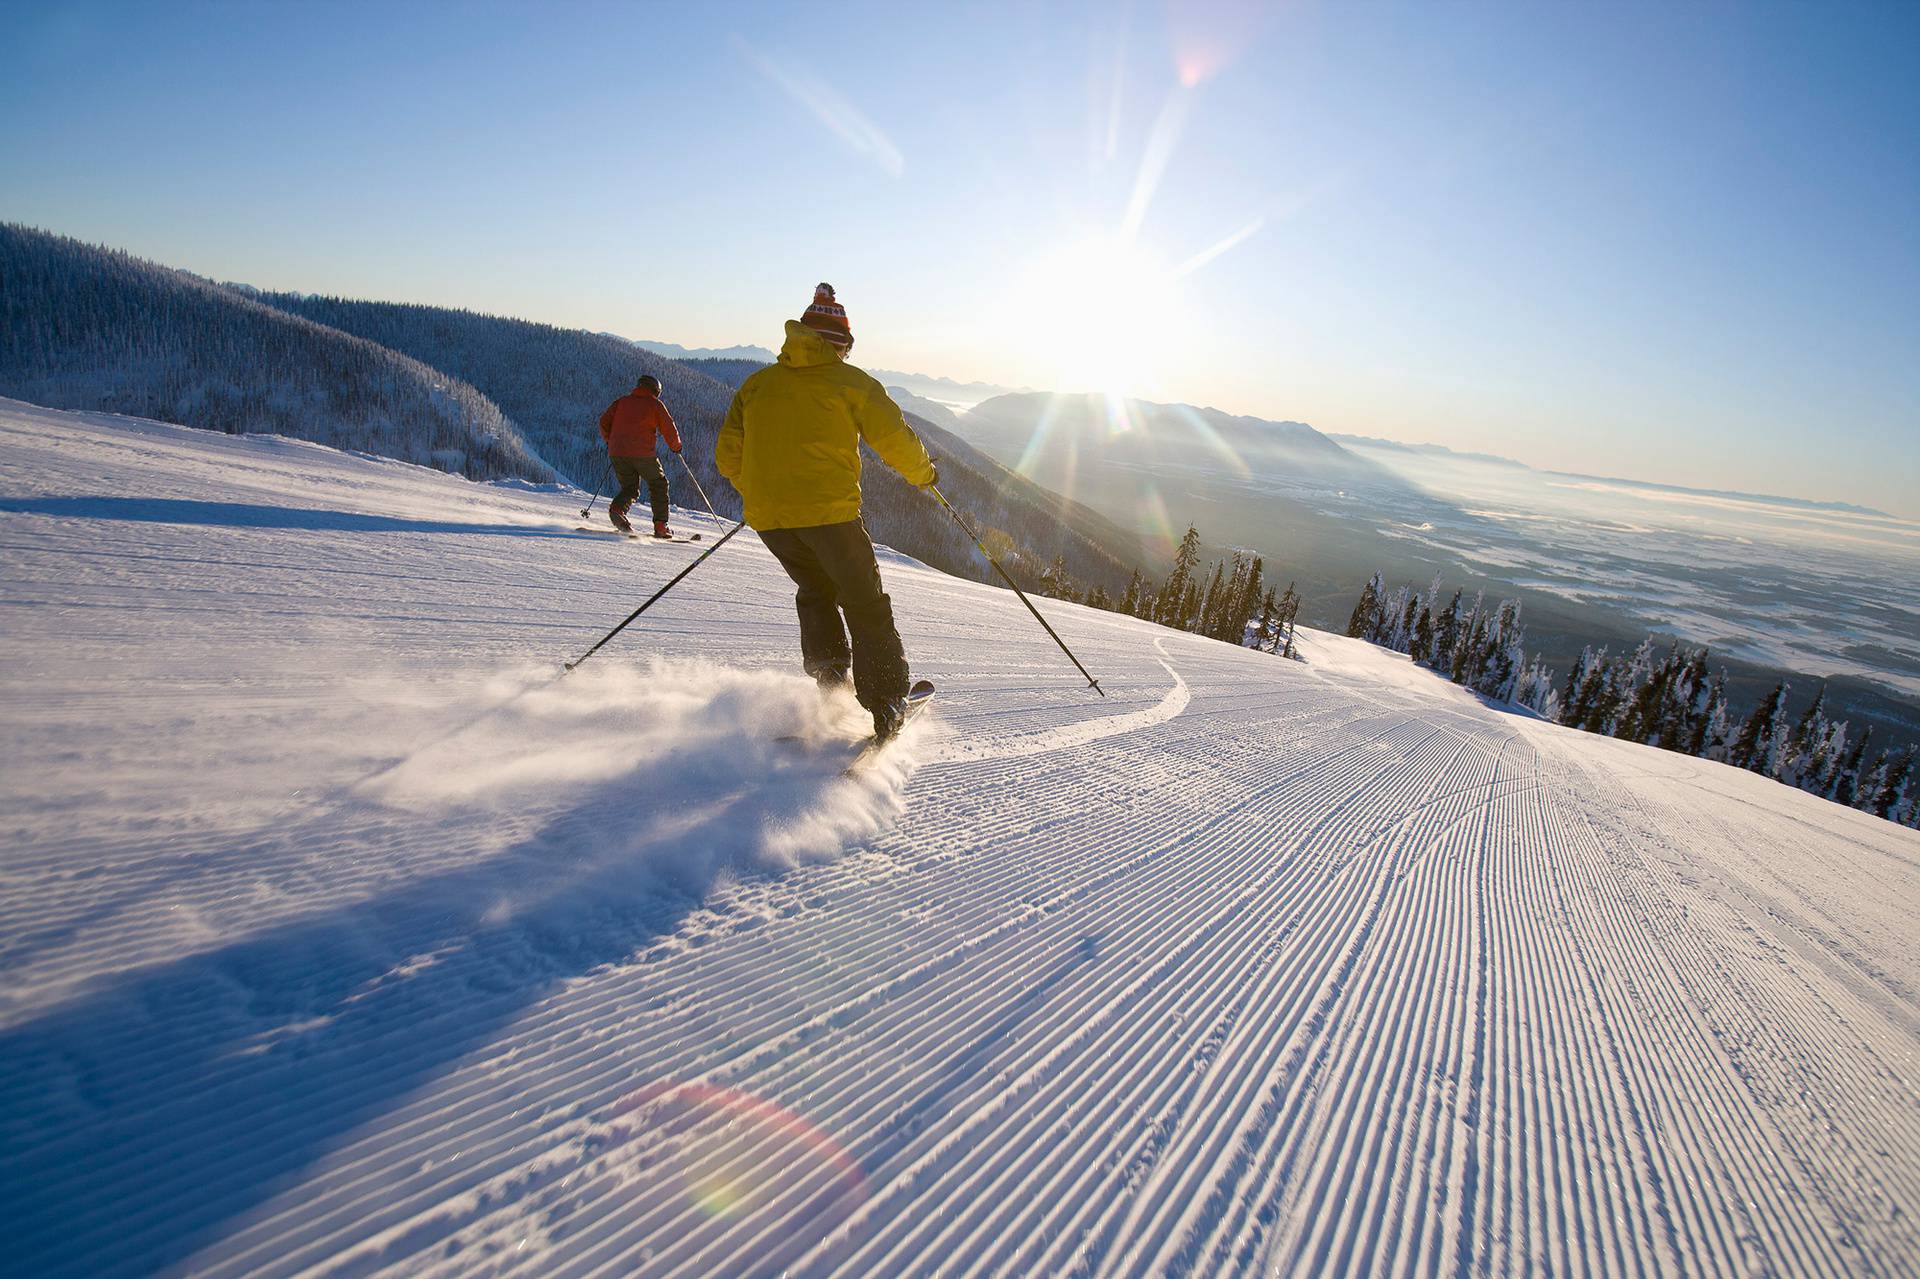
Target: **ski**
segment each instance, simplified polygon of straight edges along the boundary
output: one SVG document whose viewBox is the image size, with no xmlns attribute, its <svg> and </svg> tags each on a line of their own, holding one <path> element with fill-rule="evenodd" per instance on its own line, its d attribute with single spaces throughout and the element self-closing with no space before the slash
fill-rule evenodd
<svg viewBox="0 0 1920 1279">
<path fill-rule="evenodd" d="M 702 541 L 702 534 L 697 533 L 685 536 L 676 536 L 668 538 L 659 538 L 634 532 L 628 533 L 615 529 L 584 526 L 577 526 L 574 531 L 581 533 L 625 538 L 632 541 L 686 543 Z"/>
<path fill-rule="evenodd" d="M 893 734 L 883 739 L 876 734 L 864 739 L 854 758 L 842 771 L 843 778 L 855 776 L 880 756 L 891 743 L 897 740 L 901 733 L 933 700 L 937 689 L 930 681 L 921 680 L 915 682 L 907 695 L 904 712 L 899 725 Z"/>
</svg>

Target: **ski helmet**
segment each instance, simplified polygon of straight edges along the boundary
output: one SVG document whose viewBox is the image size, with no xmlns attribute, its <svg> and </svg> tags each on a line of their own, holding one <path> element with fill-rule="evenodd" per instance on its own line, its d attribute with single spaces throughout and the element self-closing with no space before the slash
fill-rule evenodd
<svg viewBox="0 0 1920 1279">
<path fill-rule="evenodd" d="M 658 394 L 661 388 L 658 378 L 651 374 L 644 374 L 638 380 L 638 387 Z"/>
</svg>

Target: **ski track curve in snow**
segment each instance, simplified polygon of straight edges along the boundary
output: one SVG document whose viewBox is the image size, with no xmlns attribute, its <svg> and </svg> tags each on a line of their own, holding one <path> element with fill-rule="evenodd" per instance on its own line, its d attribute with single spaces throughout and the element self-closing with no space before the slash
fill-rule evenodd
<svg viewBox="0 0 1920 1279">
<path fill-rule="evenodd" d="M 0 403 L 0 750 L 7 759 L 0 892 L 0 1195 L 9 1206 L 8 1274 L 105 1276 L 1314 1275 L 1914 1275 L 1920 1251 L 1920 839 L 1750 775 L 1501 713 L 1365 644 L 1303 631 L 1304 666 L 1045 600 L 1042 609 L 1113 695 L 1095 699 L 1011 596 L 890 559 L 885 570 L 916 670 L 941 686 L 935 713 L 870 777 L 838 775 L 859 715 L 798 676 L 790 585 L 744 534 L 578 674 L 550 686 L 527 675 L 579 650 L 692 555 L 688 549 L 554 538 L 578 496 L 516 493 L 332 452 Z M 106 486 L 168 502 L 134 541 L 104 542 L 82 499 Z"/>
<path fill-rule="evenodd" d="M 1014 759 L 1078 747 L 1165 723 L 1185 709 L 1192 698 L 1189 687 L 1167 659 L 1164 639 L 1154 638 L 1153 645 L 1161 655 L 1159 664 L 1174 683 L 1153 706 L 1113 715 L 1082 719 L 1060 726 L 986 737 L 960 738 L 949 735 L 936 744 L 916 753 L 923 763 L 934 764 Z"/>
</svg>

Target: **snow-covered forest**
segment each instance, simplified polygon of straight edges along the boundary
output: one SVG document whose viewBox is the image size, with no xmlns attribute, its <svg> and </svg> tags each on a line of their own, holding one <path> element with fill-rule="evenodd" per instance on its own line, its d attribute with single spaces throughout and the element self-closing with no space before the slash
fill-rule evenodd
<svg viewBox="0 0 1920 1279">
<path fill-rule="evenodd" d="M 1630 655 L 1609 657 L 1606 647 L 1583 649 L 1558 687 L 1544 660 L 1528 657 L 1519 602 L 1507 599 L 1490 606 L 1482 593 L 1464 605 L 1459 589 L 1439 608 L 1443 588 L 1437 577 L 1424 594 L 1406 585 L 1388 595 L 1379 573 L 1366 584 L 1345 633 L 1398 652 L 1497 702 L 1523 706 L 1558 724 L 1741 768 L 1901 825 L 1920 827 L 1920 754 L 1912 745 L 1869 753 L 1873 733 L 1827 715 L 1824 687 L 1796 718 L 1786 710 L 1790 684 L 1781 682 L 1741 720 L 1729 705 L 1725 672 L 1710 672 L 1708 649 L 1670 641 L 1664 649 L 1649 635 Z"/>
<path fill-rule="evenodd" d="M 555 471 L 493 401 L 463 380 L 386 347 L 283 312 L 232 289 L 118 252 L 13 224 L 0 224 L 0 393 L 49 406 L 113 411 L 227 431 L 284 434 L 435 467 L 470 478 L 556 479 Z"/>
</svg>

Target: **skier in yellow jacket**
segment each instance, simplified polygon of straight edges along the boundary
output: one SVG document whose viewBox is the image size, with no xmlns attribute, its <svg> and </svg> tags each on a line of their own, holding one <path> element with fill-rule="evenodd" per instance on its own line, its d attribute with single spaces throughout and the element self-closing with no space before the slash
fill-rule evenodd
<svg viewBox="0 0 1920 1279">
<path fill-rule="evenodd" d="M 861 440 L 909 482 L 922 488 L 936 483 L 935 465 L 878 380 L 845 362 L 854 342 L 849 322 L 830 285 L 821 283 L 800 321 L 788 321 L 779 361 L 749 376 L 737 391 L 716 441 L 715 464 L 743 497 L 744 516 L 795 582 L 804 667 L 825 688 L 846 683 L 850 672 L 858 700 L 872 713 L 877 738 L 889 738 L 900 726 L 909 685 L 906 658 L 860 509 Z"/>
</svg>

